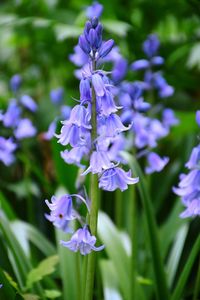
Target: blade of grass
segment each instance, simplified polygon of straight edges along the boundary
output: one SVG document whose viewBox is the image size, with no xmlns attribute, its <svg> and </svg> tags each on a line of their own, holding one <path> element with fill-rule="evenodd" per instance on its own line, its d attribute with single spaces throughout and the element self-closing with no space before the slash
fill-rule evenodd
<svg viewBox="0 0 200 300">
<path fill-rule="evenodd" d="M 171 300 L 180 300 L 184 289 L 188 278 L 193 265 L 196 258 L 199 253 L 200 249 L 200 236 L 199 236 L 196 241 L 194 245 L 188 258 L 184 268 L 183 271 L 182 271 L 175 289 L 172 295 L 172 296 Z"/>
<path fill-rule="evenodd" d="M 127 160 L 135 175 L 139 176 L 140 180 L 137 185 L 144 209 L 146 224 L 149 242 L 149 247 L 150 247 L 153 264 L 157 298 L 160 300 L 164 300 L 162 299 L 169 300 L 169 290 L 168 290 L 166 278 L 160 248 L 159 236 L 155 218 L 149 192 L 148 192 L 145 178 L 141 169 L 134 157 L 133 157 L 127 153 L 123 153 L 124 158 Z"/>
</svg>

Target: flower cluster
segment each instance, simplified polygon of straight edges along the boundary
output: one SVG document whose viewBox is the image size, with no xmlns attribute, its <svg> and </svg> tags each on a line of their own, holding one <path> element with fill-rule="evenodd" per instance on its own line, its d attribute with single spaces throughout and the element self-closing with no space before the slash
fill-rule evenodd
<svg viewBox="0 0 200 300">
<path fill-rule="evenodd" d="M 127 189 L 127 184 L 133 184 L 138 182 L 138 178 L 131 178 L 131 174 L 122 170 L 118 165 L 118 152 L 114 156 L 114 151 L 110 152 L 110 149 L 117 138 L 119 134 L 129 129 L 132 125 L 132 121 L 125 127 L 116 111 L 120 108 L 116 106 L 114 99 L 114 88 L 106 72 L 97 68 L 103 58 L 109 54 L 114 44 L 114 40 L 102 41 L 102 27 L 97 18 L 92 18 L 91 21 L 87 21 L 85 27 L 84 32 L 79 39 L 79 47 L 88 58 L 87 64 L 85 63 L 82 69 L 82 77 L 80 81 L 80 104 L 77 104 L 72 110 L 69 119 L 62 122 L 61 132 L 57 137 L 59 138 L 58 142 L 65 146 L 68 145 L 72 146 L 60 154 L 66 163 L 73 163 L 80 167 L 84 166 L 82 163 L 83 158 L 89 158 L 90 164 L 83 174 L 84 175 L 90 172 L 99 175 L 99 187 L 105 190 L 112 191 L 118 188 L 122 190 Z"/>
<path fill-rule="evenodd" d="M 82 224 L 82 218 L 74 207 L 73 202 L 73 197 L 77 202 L 78 200 L 84 203 L 89 211 L 89 203 L 81 196 L 77 194 L 70 195 L 66 194 L 60 197 L 51 196 L 51 203 L 47 200 L 45 201 L 50 210 L 50 215 L 46 214 L 46 218 L 54 224 L 54 226 L 67 233 L 72 232 L 72 228 L 70 228 L 70 224 L 72 220 L 77 220 Z M 68 248 L 74 252 L 80 251 L 81 255 L 88 255 L 92 250 L 97 251 L 101 251 L 104 247 L 103 245 L 99 247 L 95 247 L 96 240 L 95 236 L 92 236 L 87 225 L 84 225 L 83 228 L 78 229 L 72 236 L 70 241 L 64 242 L 66 241 L 59 241 L 63 246 Z"/>
<path fill-rule="evenodd" d="M 182 201 L 182 202 L 186 208 L 184 212 L 179 215 L 183 218 L 189 217 L 200 216 L 200 144 L 196 147 L 194 147 L 190 156 L 189 160 L 185 165 L 189 171 L 188 175 L 184 174 L 180 174 L 180 180 L 178 186 L 178 188 L 174 187 L 173 190 L 177 195 L 181 197 Z M 196 120 L 197 118 L 197 123 L 200 127 L 199 117 L 200 115 L 200 111 L 197 111 Z"/>
<path fill-rule="evenodd" d="M 34 113 L 37 109 L 37 105 L 33 99 L 29 95 L 23 94 L 25 95 L 19 95 L 19 90 L 22 80 L 20 75 L 16 74 L 11 78 L 10 82 L 10 86 L 15 98 L 11 99 L 7 108 L 5 112 L 0 111 L 0 120 L 2 128 L 2 133 L 4 130 L 5 136 L 9 135 L 8 139 L 0 135 L 0 159 L 7 167 L 15 161 L 14 152 L 18 146 L 18 144 L 21 140 L 35 136 L 37 129 L 33 126 L 32 121 L 28 118 L 24 116 L 27 111 Z M 12 131 L 12 134 L 9 132 Z"/>
<path fill-rule="evenodd" d="M 163 57 L 157 55 L 158 50 L 160 45 L 160 43 L 156 35 L 155 34 L 151 34 L 143 44 L 143 50 L 145 54 L 147 57 L 147 59 L 141 59 L 136 61 L 132 63 L 131 68 L 132 70 L 136 71 L 141 70 L 145 70 L 144 77 L 144 84 L 143 88 L 146 90 L 156 89 L 160 98 L 165 98 L 169 97 L 173 95 L 174 91 L 173 87 L 169 85 L 165 79 L 160 71 L 153 71 L 153 67 L 163 65 L 164 61 Z"/>
</svg>

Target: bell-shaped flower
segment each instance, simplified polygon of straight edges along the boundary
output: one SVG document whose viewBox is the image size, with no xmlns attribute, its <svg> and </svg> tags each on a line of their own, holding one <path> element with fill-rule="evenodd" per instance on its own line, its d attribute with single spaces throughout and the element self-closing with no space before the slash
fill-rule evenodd
<svg viewBox="0 0 200 300">
<path fill-rule="evenodd" d="M 93 174 L 101 173 L 104 170 L 109 168 L 113 165 L 110 161 L 108 157 L 108 155 L 107 151 L 103 151 L 97 150 L 98 151 L 93 151 L 90 157 L 90 164 L 88 168 L 81 174 L 84 175 L 85 175 L 89 173 L 90 172 Z"/>
<path fill-rule="evenodd" d="M 66 232 L 69 232 L 69 221 L 74 220 L 78 216 L 76 212 L 73 208 L 72 201 L 72 196 L 67 194 L 60 197 L 51 196 L 51 203 L 47 200 L 45 200 L 45 202 L 49 208 L 50 210 L 50 215 L 46 214 L 45 215 L 48 220 L 54 224 L 54 226 Z"/>
<path fill-rule="evenodd" d="M 0 161 L 1 161 L 7 166 L 11 165 L 14 162 L 15 158 L 14 154 L 12 153 L 16 150 L 17 146 L 13 141 L 11 138 L 7 139 L 3 137 L 0 136 Z"/>
<path fill-rule="evenodd" d="M 185 165 L 188 169 L 192 169 L 199 168 L 200 166 L 200 145 L 196 146 L 198 147 L 194 147 L 190 156 L 189 160 Z"/>
<path fill-rule="evenodd" d="M 89 109 L 88 109 L 82 105 L 77 105 L 71 110 L 70 117 L 68 120 L 62 122 L 62 124 L 66 125 L 73 124 L 79 126 L 77 127 L 82 127 L 87 129 L 91 129 L 91 126 L 89 122 L 91 117 Z"/>
<path fill-rule="evenodd" d="M 185 211 L 180 214 L 181 219 L 182 218 L 193 217 L 200 216 L 200 198 L 192 200 L 189 204 L 188 202 L 188 206 L 187 204 Z"/>
<path fill-rule="evenodd" d="M 37 132 L 36 128 L 34 127 L 32 123 L 29 119 L 25 118 L 20 120 L 17 127 L 14 132 L 15 137 L 20 140 L 25 138 L 29 138 L 35 136 Z"/>
<path fill-rule="evenodd" d="M 126 190 L 128 188 L 128 184 L 134 184 L 138 182 L 139 180 L 139 178 L 132 178 L 131 175 L 131 171 L 126 172 L 122 169 L 118 167 L 114 167 L 104 171 L 99 180 L 99 188 L 101 188 L 104 190 L 109 191 L 113 191 L 117 189 L 118 188 L 122 191 Z"/>
<path fill-rule="evenodd" d="M 79 145 L 69 150 L 65 150 L 61 152 L 61 156 L 66 163 L 70 164 L 74 164 L 78 166 L 79 167 L 83 167 L 80 162 L 81 162 L 82 158 L 89 153 L 90 149 L 85 145 Z"/>
<path fill-rule="evenodd" d="M 168 157 L 164 157 L 162 158 L 157 154 L 154 152 L 150 152 L 147 156 L 148 165 L 145 169 L 145 172 L 148 174 L 150 174 L 154 172 L 158 172 L 162 171 L 164 167 L 165 167 L 169 160 L 169 158 Z"/>
<path fill-rule="evenodd" d="M 91 19 L 92 18 L 95 16 L 95 17 L 99 18 L 101 15 L 103 11 L 103 5 L 99 3 L 96 1 L 95 1 L 91 4 L 93 5 L 88 6 L 86 10 L 86 14 L 87 18 Z"/>
<path fill-rule="evenodd" d="M 170 127 L 178 124 L 179 122 L 179 121 L 175 116 L 174 111 L 171 109 L 167 108 L 163 110 L 162 117 L 162 121 L 163 125 L 167 128 L 171 128 Z"/>
<path fill-rule="evenodd" d="M 55 134 L 56 137 L 59 138 L 58 143 L 65 145 L 69 144 L 73 147 L 75 147 L 80 143 L 82 136 L 82 132 L 83 132 L 81 128 L 74 124 L 69 124 L 69 123 L 67 124 L 62 126 L 61 131 L 61 132 L 59 135 Z"/>
<path fill-rule="evenodd" d="M 88 78 L 85 78 L 81 79 L 79 88 L 80 92 L 80 97 L 81 103 L 85 103 L 86 102 L 91 101 L 91 93 L 90 82 Z"/>
<path fill-rule="evenodd" d="M 12 99 L 10 102 L 6 112 L 5 113 L 1 118 L 5 127 L 16 127 L 20 119 L 21 113 L 21 109 L 18 105 L 15 99 Z"/>
<path fill-rule="evenodd" d="M 66 242 L 61 240 L 60 242 L 63 246 L 68 248 L 69 249 L 74 252 L 76 252 L 80 251 L 81 254 L 84 255 L 91 253 L 91 251 L 100 251 L 104 249 L 104 245 L 97 247 L 95 245 L 96 241 L 96 237 L 91 235 L 91 234 L 88 229 L 87 225 L 83 226 L 85 227 L 79 229 L 75 232 L 71 238 L 71 240 Z"/>
<path fill-rule="evenodd" d="M 111 92 L 107 90 L 104 95 L 103 97 L 97 97 L 97 101 L 98 109 L 102 115 L 107 116 L 108 116 L 112 113 L 118 112 L 116 111 L 121 107 L 117 107 L 115 104 L 113 96 Z"/>
<path fill-rule="evenodd" d="M 111 39 L 107 41 L 103 43 L 102 43 L 101 47 L 98 52 L 98 56 L 101 58 L 103 58 L 109 54 L 109 53 L 112 49 L 114 45 L 114 41 Z"/>
<path fill-rule="evenodd" d="M 120 117 L 116 114 L 113 113 L 108 116 L 104 118 L 102 123 L 103 125 L 102 130 L 103 128 L 103 133 L 101 134 L 107 137 L 114 137 L 120 133 L 124 131 L 128 130 L 131 128 L 132 124 L 131 124 L 127 127 L 124 126 L 121 121 Z"/>
<path fill-rule="evenodd" d="M 97 73 L 96 73 L 92 75 L 92 84 L 94 88 L 96 95 L 96 96 L 101 97 L 103 97 L 105 93 L 105 86 L 103 81 L 102 76 Z"/>
</svg>

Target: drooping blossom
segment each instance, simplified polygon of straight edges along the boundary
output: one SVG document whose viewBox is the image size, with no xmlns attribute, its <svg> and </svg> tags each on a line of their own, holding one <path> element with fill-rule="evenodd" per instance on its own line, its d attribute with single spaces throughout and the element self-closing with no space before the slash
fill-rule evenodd
<svg viewBox="0 0 200 300">
<path fill-rule="evenodd" d="M 84 255 L 91 253 L 91 251 L 100 251 L 104 249 L 104 245 L 97 247 L 95 245 L 96 241 L 96 237 L 91 235 L 91 234 L 88 229 L 87 225 L 82 228 L 78 229 L 73 235 L 70 240 L 66 242 L 62 240 L 60 242 L 63 246 L 69 248 L 71 251 L 76 252 L 80 251 L 81 254 Z"/>
</svg>

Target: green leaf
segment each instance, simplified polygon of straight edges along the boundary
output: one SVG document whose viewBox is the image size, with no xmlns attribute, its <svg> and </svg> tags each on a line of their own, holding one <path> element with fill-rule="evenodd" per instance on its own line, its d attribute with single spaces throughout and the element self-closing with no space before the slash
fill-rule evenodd
<svg viewBox="0 0 200 300">
<path fill-rule="evenodd" d="M 142 171 L 139 165 L 134 157 L 127 153 L 123 152 L 122 154 L 129 164 L 134 174 L 139 177 L 139 182 L 137 185 L 142 202 L 143 205 L 146 224 L 146 228 L 148 236 L 148 240 L 152 258 L 154 272 L 157 296 L 159 300 L 164 300 L 162 299 L 169 300 L 169 291 L 167 285 L 166 277 L 163 263 L 161 254 L 161 250 L 159 238 L 159 234 L 153 210 L 152 201 L 150 198 L 150 194 L 147 188 L 147 184 Z"/>
<path fill-rule="evenodd" d="M 16 216 L 11 206 L 10 205 L 9 201 L 7 201 L 7 200 L 4 196 L 2 192 L 0 192 L 0 209 L 2 209 L 8 218 L 9 220 L 13 220 L 16 219 Z"/>
<path fill-rule="evenodd" d="M 194 245 L 188 258 L 184 268 L 182 271 L 175 289 L 172 296 L 171 300 L 180 300 L 182 296 L 183 291 L 186 285 L 187 280 L 190 274 L 190 272 L 194 263 L 196 258 L 200 251 L 200 236 L 199 236 L 196 241 Z"/>
<path fill-rule="evenodd" d="M 38 300 L 41 298 L 39 296 L 31 294 L 23 294 L 23 299 L 26 300 Z"/>
<path fill-rule="evenodd" d="M 115 269 L 115 271 L 118 275 L 119 285 L 123 295 L 123 299 L 129 299 L 130 291 L 130 259 L 131 251 L 127 252 L 127 247 L 125 247 L 119 230 L 115 226 L 108 216 L 104 213 L 100 211 L 98 218 L 98 233 L 104 245 L 105 243 L 105 250 L 108 256 L 112 262 Z M 130 245 L 130 240 L 129 243 Z"/>
<path fill-rule="evenodd" d="M 26 285 L 28 289 L 29 288 L 32 287 L 33 283 L 37 282 L 43 279 L 43 277 L 44 277 L 51 274 L 55 271 L 55 268 L 59 261 L 59 259 L 57 255 L 56 255 L 49 257 L 41 262 L 40 263 L 35 269 L 33 269 L 28 273 L 27 277 L 27 281 Z"/>
<path fill-rule="evenodd" d="M 50 299 L 54 299 L 61 296 L 61 292 L 57 290 L 45 290 L 45 297 L 49 298 Z"/>
<path fill-rule="evenodd" d="M 71 25 L 59 24 L 58 24 L 54 26 L 54 28 L 55 34 L 58 41 L 62 41 L 69 38 L 77 38 L 81 33 L 83 29 L 80 27 Z"/>
<path fill-rule="evenodd" d="M 113 33 L 119 36 L 120 37 L 125 37 L 128 31 L 131 27 L 128 23 L 116 20 L 105 20 L 103 21 L 104 27 L 105 29 L 111 33 Z"/>
<path fill-rule="evenodd" d="M 56 250 L 54 246 L 48 241 L 46 237 L 33 226 L 25 222 L 21 221 L 15 221 L 11 223 L 12 230 L 15 232 L 15 231 L 19 231 L 23 233 L 24 234 L 24 238 L 27 244 L 28 240 L 29 241 L 33 243 L 41 252 L 47 256 L 47 257 L 55 254 L 56 252 Z M 21 245 L 23 245 L 22 240 L 22 234 L 18 235 L 16 235 L 16 236 L 19 241 Z M 42 244 L 41 242 L 42 240 Z"/>
<path fill-rule="evenodd" d="M 121 300 L 123 299 L 120 293 L 119 288 L 119 284 L 118 275 L 112 261 L 103 259 L 103 260 L 100 261 L 100 266 L 102 277 L 103 285 L 104 299 L 107 300 L 111 300 L 109 299 L 116 300 Z"/>
<path fill-rule="evenodd" d="M 0 299 L 5 300 L 14 300 L 15 298 L 16 292 L 15 290 L 10 283 L 9 278 L 8 280 L 7 275 L 0 267 L 0 283 L 4 285 L 3 286 L 0 290 Z"/>
</svg>

